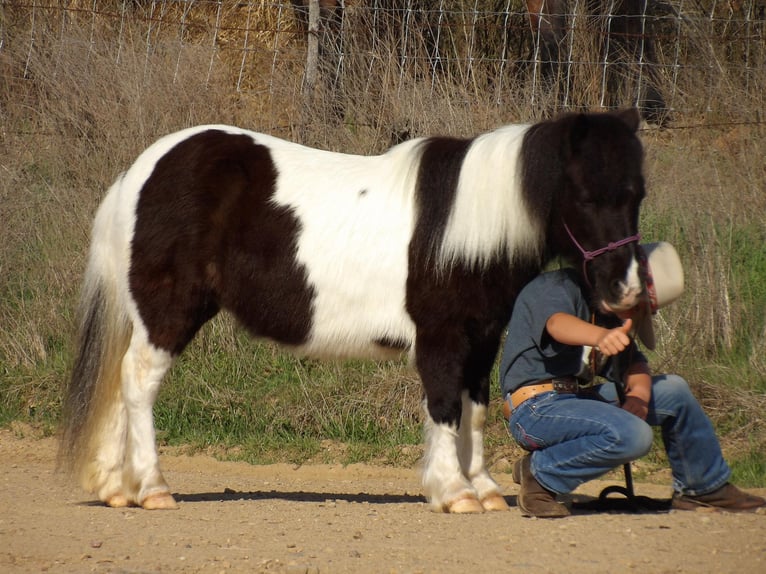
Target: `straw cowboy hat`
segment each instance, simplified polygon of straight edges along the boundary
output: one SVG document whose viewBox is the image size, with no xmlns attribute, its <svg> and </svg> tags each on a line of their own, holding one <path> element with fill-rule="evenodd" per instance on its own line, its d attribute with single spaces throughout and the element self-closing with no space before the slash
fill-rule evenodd
<svg viewBox="0 0 766 574">
<path fill-rule="evenodd" d="M 641 262 L 645 269 L 646 283 L 646 298 L 636 308 L 632 316 L 636 333 L 646 348 L 653 350 L 656 345 L 652 316 L 661 308 L 668 305 L 674 301 L 682 294 L 684 287 L 684 277 L 683 268 L 678 254 L 673 246 L 665 241 L 641 246 L 645 256 Z"/>
</svg>

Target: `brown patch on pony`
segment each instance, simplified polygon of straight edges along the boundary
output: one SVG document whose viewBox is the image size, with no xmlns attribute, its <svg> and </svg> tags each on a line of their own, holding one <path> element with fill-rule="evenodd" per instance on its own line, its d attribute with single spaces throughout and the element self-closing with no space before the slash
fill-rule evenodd
<svg viewBox="0 0 766 574">
<path fill-rule="evenodd" d="M 278 174 L 267 147 L 257 144 L 248 135 L 236 135 L 217 130 L 208 130 L 184 140 L 162 157 L 142 188 L 137 208 L 129 278 L 130 288 L 153 345 L 178 355 L 205 322 L 223 308 L 231 311 L 254 335 L 268 337 L 285 344 L 297 345 L 305 341 L 310 331 L 313 290 L 308 286 L 305 270 L 295 260 L 299 222 L 289 209 L 271 204 Z"/>
</svg>

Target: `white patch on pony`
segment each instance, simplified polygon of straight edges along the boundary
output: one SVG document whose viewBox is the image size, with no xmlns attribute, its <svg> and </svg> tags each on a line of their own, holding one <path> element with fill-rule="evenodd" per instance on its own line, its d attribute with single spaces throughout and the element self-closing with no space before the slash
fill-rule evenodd
<svg viewBox="0 0 766 574">
<path fill-rule="evenodd" d="M 639 264 L 634 256 L 626 272 L 625 280 L 620 282 L 620 286 L 621 290 L 619 303 L 615 305 L 610 303 L 609 306 L 613 311 L 625 310 L 634 307 L 638 302 L 640 296 L 643 291 L 643 287 L 639 273 Z"/>
<path fill-rule="evenodd" d="M 138 488 L 136 492 L 125 491 L 125 496 L 139 504 L 148 497 L 159 492 L 169 492 L 167 484 L 162 476 L 155 441 L 155 433 L 152 411 L 163 377 L 172 364 L 172 357 L 170 353 L 154 346 L 148 341 L 147 334 L 143 326 L 135 325 L 131 342 L 122 363 L 122 388 L 127 417 L 126 447 L 124 472 L 125 478 L 123 488 Z"/>
<path fill-rule="evenodd" d="M 419 139 L 403 143 L 382 155 L 369 157 L 335 153 L 312 149 L 274 138 L 258 135 L 256 141 L 268 145 L 278 171 L 275 203 L 291 208 L 301 224 L 296 258 L 306 269 L 309 284 L 315 290 L 312 330 L 308 342 L 295 350 L 309 355 L 356 356 L 386 356 L 376 341 L 384 338 L 412 345 L 416 329 L 405 309 L 408 247 L 414 226 L 414 197 L 419 155 Z"/>
<path fill-rule="evenodd" d="M 484 442 L 484 432 L 486 421 L 487 407 L 480 403 L 475 403 L 471 400 L 467 391 L 462 392 L 462 407 L 461 422 L 458 433 L 457 453 L 463 475 L 468 478 L 478 494 L 480 500 L 492 494 L 500 494 L 500 488 L 490 475 L 485 466 L 483 446 Z"/>
<path fill-rule="evenodd" d="M 483 425 L 486 418 L 486 409 L 481 405 L 473 403 L 470 399 L 468 392 L 464 390 L 461 395 L 462 405 L 460 426 L 458 432 L 457 449 L 457 453 L 463 474 L 470 479 L 472 472 L 477 469 L 477 463 L 483 466 L 483 460 L 477 461 L 475 448 L 476 442 L 473 433 L 475 426 L 480 426 L 483 430 Z M 479 456 L 481 456 L 483 447 L 483 440 L 478 443 L 479 449 Z"/>
<path fill-rule="evenodd" d="M 462 498 L 478 498 L 477 493 L 463 474 L 460 467 L 456 445 L 459 439 L 456 425 L 436 424 L 430 416 L 424 400 L 424 409 L 426 413 L 425 430 L 425 450 L 423 462 L 422 482 L 425 494 L 432 509 L 438 512 L 448 511 L 450 503 Z"/>
<path fill-rule="evenodd" d="M 529 129 L 529 125 L 509 125 L 476 138 L 466 154 L 461 171 L 456 197 L 446 228 L 440 254 L 440 264 L 447 268 L 458 261 L 465 262 L 472 266 L 483 267 L 499 255 L 504 255 L 512 261 L 523 255 L 538 252 L 542 231 L 528 214 L 522 197 L 519 158 L 524 134 Z"/>
</svg>

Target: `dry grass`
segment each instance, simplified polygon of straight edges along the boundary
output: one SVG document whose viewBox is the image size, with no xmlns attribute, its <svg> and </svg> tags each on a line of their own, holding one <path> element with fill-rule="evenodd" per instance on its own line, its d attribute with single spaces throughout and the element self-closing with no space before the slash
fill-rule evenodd
<svg viewBox="0 0 766 574">
<path fill-rule="evenodd" d="M 169 4 L 165 12 L 148 20 L 150 3 L 135 3 L 136 17 L 81 13 L 35 12 L 35 35 L 30 30 L 31 12 L 2 5 L 3 44 L 0 50 L 0 371 L 5 416 L 56 419 L 59 387 L 71 354 L 73 312 L 92 216 L 105 189 L 145 146 L 170 131 L 199 123 L 233 123 L 326 148 L 357 153 L 378 153 L 403 134 L 472 134 L 511 121 L 537 118 L 542 108 L 525 105 L 533 88 L 521 78 L 501 85 L 487 81 L 491 69 L 448 67 L 438 81 L 415 68 L 402 70 L 395 46 L 381 40 L 374 51 L 359 49 L 343 63 L 347 72 L 340 87 L 318 85 L 311 109 L 306 109 L 300 93 L 305 48 L 288 13 L 269 6 L 260 11 L 228 2 L 218 11 L 178 13 L 181 4 Z M 766 430 L 763 419 L 766 385 L 766 230 L 766 132 L 763 124 L 645 131 L 649 196 L 644 213 L 644 232 L 649 240 L 667 239 L 679 247 L 687 272 L 687 291 L 681 302 L 659 316 L 661 349 L 654 358 L 657 370 L 672 370 L 688 376 L 722 430 L 727 446 L 766 452 Z M 303 432 L 340 425 L 366 406 L 384 434 L 400 426 L 416 428 L 420 410 L 420 391 L 415 376 L 400 364 L 329 366 L 271 357 L 272 365 L 286 364 L 294 388 L 291 426 Z M 214 341 L 227 352 L 228 362 L 248 361 L 252 348 L 242 346 L 234 329 L 224 323 L 207 331 L 192 350 L 187 377 L 192 371 L 267 381 L 256 371 L 204 363 Z M 752 89 L 753 82 L 765 85 L 763 73 L 744 86 L 724 74 L 716 87 L 716 121 L 724 120 L 730 103 L 738 118 L 759 119 L 766 104 L 762 90 Z M 675 93 L 687 107 L 676 111 L 675 126 L 698 124 L 711 87 L 678 85 Z M 598 105 L 597 70 L 577 70 L 577 104 L 593 108 Z M 489 444 L 496 454 L 507 450 L 506 431 L 492 418 Z M 243 57 L 246 24 L 258 20 L 264 33 L 249 35 Z M 235 397 L 208 390 L 208 400 L 234 401 Z M 453 43 L 464 48 L 471 38 L 455 38 Z M 69 4 L 89 9 L 92 0 Z M 315 383 L 321 377 L 332 382 L 323 388 Z M 217 21 L 221 33 L 211 37 Z M 211 44 L 219 46 L 211 61 Z"/>
</svg>

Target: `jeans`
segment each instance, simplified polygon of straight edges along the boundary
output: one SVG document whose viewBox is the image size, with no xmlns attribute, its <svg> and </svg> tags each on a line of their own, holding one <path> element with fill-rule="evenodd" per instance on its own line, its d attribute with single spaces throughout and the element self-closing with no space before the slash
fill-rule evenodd
<svg viewBox="0 0 766 574">
<path fill-rule="evenodd" d="M 540 484 L 552 492 L 563 494 L 573 491 L 581 484 L 647 454 L 653 443 L 652 426 L 659 426 L 673 475 L 673 488 L 678 493 L 692 496 L 710 493 L 724 485 L 729 479 L 731 472 L 723 457 L 713 426 L 684 379 L 675 375 L 660 375 L 652 377 L 652 393 L 646 421 L 620 408 L 615 383 L 607 383 L 593 387 L 593 395 L 558 394 L 554 391 L 534 396 L 512 411 L 509 423 L 512 436 L 525 449 L 532 452 L 531 471 Z"/>
</svg>

